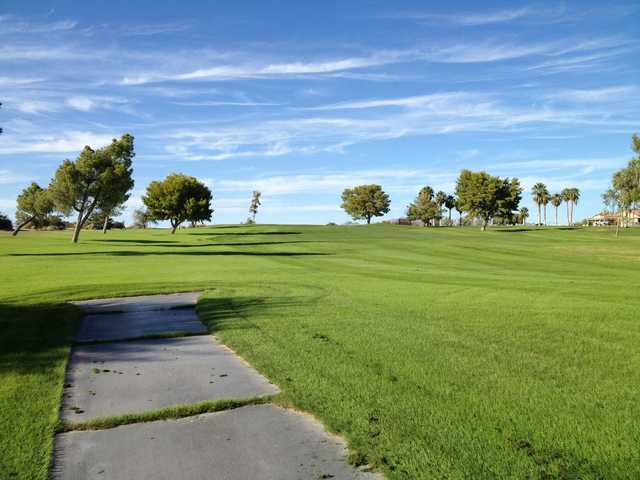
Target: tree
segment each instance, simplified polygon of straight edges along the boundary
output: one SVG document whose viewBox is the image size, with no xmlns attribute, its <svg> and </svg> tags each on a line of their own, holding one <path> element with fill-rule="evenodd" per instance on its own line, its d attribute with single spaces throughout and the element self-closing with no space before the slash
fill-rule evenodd
<svg viewBox="0 0 640 480">
<path fill-rule="evenodd" d="M 517 211 L 522 197 L 522 189 L 519 181 L 516 177 L 509 179 L 507 178 L 502 180 L 503 184 L 503 195 L 498 202 L 498 211 L 497 215 L 503 219 L 507 224 L 515 224 L 516 222 Z"/>
<path fill-rule="evenodd" d="M 118 206 L 118 207 L 113 208 L 109 211 L 106 211 L 100 208 L 95 209 L 91 216 L 88 220 L 86 224 L 91 226 L 91 228 L 96 230 L 100 229 L 104 233 L 106 233 L 106 230 L 113 228 L 114 223 L 113 218 L 119 216 L 123 213 L 123 208 Z"/>
<path fill-rule="evenodd" d="M 10 220 L 8 216 L 0 212 L 0 230 L 6 231 L 10 231 L 13 229 L 13 225 L 11 220 Z"/>
<path fill-rule="evenodd" d="M 261 204 L 260 197 L 261 199 L 261 192 L 257 191 L 253 191 L 249 211 L 250 215 L 251 223 L 255 223 L 255 219 L 258 209 L 258 208 Z"/>
<path fill-rule="evenodd" d="M 133 187 L 132 170 L 132 161 L 134 154 L 133 136 L 125 133 L 119 140 L 114 138 L 110 145 L 94 150 L 87 145 L 75 161 L 65 160 L 57 170 L 51 183 L 50 188 L 55 204 L 59 210 L 67 215 L 77 211 L 77 219 L 72 239 L 73 243 L 77 243 L 80 232 L 93 212 L 97 208 L 109 211 L 124 202 L 128 196 L 128 191 Z"/>
<path fill-rule="evenodd" d="M 628 224 L 628 216 L 632 207 L 637 206 L 640 201 L 640 139 L 635 133 L 632 137 L 632 149 L 637 155 L 629 161 L 626 167 L 614 173 L 612 180 L 612 186 L 603 196 L 603 200 L 613 211 L 617 211 L 617 221 L 616 236 L 618 236 L 620 226 L 624 219 L 625 226 Z"/>
<path fill-rule="evenodd" d="M 622 205 L 623 201 L 619 190 L 615 186 L 611 186 L 602 196 L 602 199 L 607 209 L 608 208 L 611 213 L 616 214 L 616 237 L 620 236 L 619 235 L 619 231 L 621 222 L 621 218 L 623 211 Z"/>
<path fill-rule="evenodd" d="M 504 179 L 492 176 L 485 172 L 473 172 L 465 169 L 461 172 L 456 184 L 456 192 L 461 210 L 465 212 L 470 216 L 480 218 L 482 222 L 482 231 L 486 230 L 489 221 L 496 215 L 507 216 L 513 216 L 513 210 L 517 209 L 521 196 L 522 190 L 517 179 Z"/>
<path fill-rule="evenodd" d="M 345 189 L 342 194 L 342 202 L 341 207 L 355 220 L 365 219 L 369 225 L 372 217 L 382 216 L 390 211 L 390 198 L 382 189 L 380 185 L 370 184 L 372 185 L 363 185 L 357 186 L 351 189 Z"/>
<path fill-rule="evenodd" d="M 41 187 L 33 181 L 29 186 L 25 188 L 17 198 L 16 227 L 13 233 L 14 236 L 18 234 L 21 229 L 31 222 L 38 221 L 43 224 L 45 220 L 53 211 L 54 207 L 52 199 L 49 191 Z"/>
<path fill-rule="evenodd" d="M 447 197 L 446 193 L 442 191 L 438 191 L 435 195 L 435 201 L 438 206 L 439 210 L 440 213 L 446 201 L 446 197 Z M 440 220 L 442 216 L 440 215 L 439 214 L 438 221 L 438 225 L 440 225 Z"/>
<path fill-rule="evenodd" d="M 444 204 L 448 211 L 448 222 L 451 227 L 452 224 L 452 211 L 456 206 L 456 198 L 452 195 L 447 195 Z"/>
<path fill-rule="evenodd" d="M 146 229 L 149 222 L 147 212 L 143 209 L 139 208 L 134 210 L 132 215 L 133 217 L 133 227 L 138 228 Z"/>
<path fill-rule="evenodd" d="M 574 208 L 577 204 L 580 198 L 580 190 L 576 188 L 565 188 L 561 194 L 563 199 L 567 204 L 567 213 L 568 225 L 571 226 L 573 225 L 573 216 Z"/>
<path fill-rule="evenodd" d="M 546 206 L 549 201 L 549 193 L 545 184 L 541 183 L 536 183 L 532 189 L 532 195 L 534 203 L 537 205 L 538 217 L 538 225 L 542 224 L 541 208 L 543 204 L 544 206 L 545 214 L 544 223 L 546 226 Z"/>
<path fill-rule="evenodd" d="M 176 229 L 185 221 L 194 222 L 210 221 L 214 209 L 211 208 L 212 194 L 209 188 L 194 177 L 172 172 L 162 181 L 153 181 L 147 186 L 146 195 L 142 198 L 147 210 L 147 219 L 153 221 L 169 220 L 172 228 L 171 234 L 175 233 Z"/>
<path fill-rule="evenodd" d="M 459 216 L 458 222 L 458 226 L 462 226 L 463 218 L 462 220 L 462 215 L 463 211 L 460 205 L 460 201 L 459 198 L 456 198 L 455 201 L 455 207 L 454 207 L 457 212 Z"/>
<path fill-rule="evenodd" d="M 441 208 L 434 197 L 433 189 L 427 185 L 421 189 L 416 198 L 415 201 L 408 206 L 406 214 L 408 219 L 412 220 L 419 220 L 423 222 L 423 226 L 429 225 L 437 219 L 441 218 Z"/>
<path fill-rule="evenodd" d="M 524 207 L 520 209 L 520 211 L 518 217 L 522 225 L 525 225 L 526 221 L 526 220 L 529 216 L 529 212 L 528 208 Z"/>
<path fill-rule="evenodd" d="M 554 208 L 555 212 L 555 224 L 557 227 L 558 223 L 558 209 L 562 203 L 562 198 L 561 194 L 557 193 L 554 193 L 550 198 L 550 202 Z"/>
</svg>

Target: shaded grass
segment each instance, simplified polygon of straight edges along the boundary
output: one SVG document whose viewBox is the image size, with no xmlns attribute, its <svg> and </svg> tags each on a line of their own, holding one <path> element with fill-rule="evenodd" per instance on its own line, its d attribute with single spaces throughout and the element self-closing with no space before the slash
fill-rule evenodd
<svg viewBox="0 0 640 480">
<path fill-rule="evenodd" d="M 16 305 L 0 304 L 0 479 L 21 478 L 46 478 L 49 460 L 52 452 L 53 431 L 58 420 L 58 407 L 62 389 L 61 377 L 63 378 L 74 330 L 80 317 L 79 310 L 69 305 L 46 304 Z"/>
<path fill-rule="evenodd" d="M 240 400 L 224 400 L 206 401 L 185 405 L 179 405 L 151 411 L 99 418 L 84 422 L 77 422 L 59 421 L 55 429 L 56 433 L 60 433 L 72 431 L 102 430 L 135 423 L 141 423 L 165 420 L 178 419 L 196 415 L 234 409 L 250 405 L 259 405 L 271 402 L 276 397 L 270 396 L 263 396 Z"/>
<path fill-rule="evenodd" d="M 2 472 L 17 472 L 21 478 L 44 478 L 62 383 L 62 372 L 71 339 L 63 334 L 76 310 L 57 306 L 61 301 L 204 289 L 197 308 L 201 318 L 216 335 L 282 388 L 278 401 L 313 413 L 333 431 L 346 436 L 356 464 L 371 463 L 392 479 L 441 478 L 640 478 L 640 404 L 638 396 L 640 381 L 640 300 L 634 292 L 640 280 L 640 231 L 626 231 L 618 241 L 609 230 L 530 229 L 511 236 L 496 230 L 485 232 L 456 228 L 428 229 L 394 226 L 348 227 L 254 226 L 201 229 L 171 235 L 161 230 L 110 232 L 104 245 L 102 233 L 84 232 L 80 245 L 70 246 L 67 232 L 31 233 L 16 238 L 0 235 L 0 265 L 12 280 L 0 292 L 0 302 L 25 311 L 3 324 L 9 350 L 0 352 L 0 386 Z M 213 239 L 226 243 L 225 235 L 234 240 L 250 234 L 254 244 L 214 245 Z M 30 310 L 35 303 L 61 309 L 48 316 Z M 39 408 L 42 416 L 12 414 Z M 302 242 L 285 244 L 293 233 Z"/>
</svg>

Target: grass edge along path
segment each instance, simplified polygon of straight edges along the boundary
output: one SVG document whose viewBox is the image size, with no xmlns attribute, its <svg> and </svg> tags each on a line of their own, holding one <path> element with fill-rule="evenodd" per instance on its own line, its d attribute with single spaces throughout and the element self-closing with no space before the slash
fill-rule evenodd
<svg viewBox="0 0 640 480">
<path fill-rule="evenodd" d="M 260 405 L 268 403 L 275 403 L 277 397 L 273 395 L 267 395 L 238 400 L 225 399 L 199 402 L 191 404 L 178 405 L 149 411 L 98 418 L 83 422 L 72 422 L 60 420 L 55 429 L 56 434 L 74 431 L 101 430 L 114 428 L 119 426 L 165 420 L 174 420 L 209 413 L 231 410 L 251 405 Z"/>
</svg>

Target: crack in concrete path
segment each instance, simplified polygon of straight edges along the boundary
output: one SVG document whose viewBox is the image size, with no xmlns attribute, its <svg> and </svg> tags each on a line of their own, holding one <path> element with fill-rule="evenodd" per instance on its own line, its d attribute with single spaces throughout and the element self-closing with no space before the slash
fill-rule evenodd
<svg viewBox="0 0 640 480">
<path fill-rule="evenodd" d="M 206 333 L 206 328 L 197 318 L 195 307 L 199 292 L 182 294 L 159 295 L 75 302 L 86 311 L 77 336 L 78 341 L 109 341 L 93 345 L 78 345 L 73 348 L 66 378 L 61 414 L 62 420 L 73 422 L 89 421 L 114 415 L 139 414 L 161 408 L 213 400 L 241 400 L 278 393 L 279 389 L 211 335 L 125 341 L 110 341 L 183 331 L 190 333 Z M 256 479 L 372 479 L 381 477 L 353 467 L 346 462 L 346 446 L 341 439 L 326 432 L 320 423 L 306 415 L 269 404 L 244 407 L 179 419 L 126 425 L 105 430 L 65 432 L 55 436 L 53 479 L 167 479 L 176 480 L 209 479 L 241 480 Z"/>
</svg>

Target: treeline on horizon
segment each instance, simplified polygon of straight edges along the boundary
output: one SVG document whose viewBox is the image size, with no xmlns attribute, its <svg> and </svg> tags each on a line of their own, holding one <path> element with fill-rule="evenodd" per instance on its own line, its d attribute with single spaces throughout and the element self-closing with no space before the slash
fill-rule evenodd
<svg viewBox="0 0 640 480">
<path fill-rule="evenodd" d="M 86 146 L 74 161 L 65 159 L 55 172 L 50 184 L 45 189 L 34 181 L 17 196 L 16 226 L 4 215 L 0 214 L 0 229 L 13 230 L 13 236 L 30 224 L 34 228 L 60 229 L 73 226 L 72 242 L 77 243 L 82 228 L 100 226 L 105 233 L 109 227 L 120 226 L 113 219 L 121 214 L 134 186 L 133 174 L 134 136 L 125 133 L 120 139 L 113 139 L 110 145 L 96 149 Z M 414 201 L 406 207 L 406 221 L 419 221 L 425 226 L 453 225 L 452 210 L 459 213 L 459 223 L 479 223 L 484 231 L 489 224 L 511 225 L 524 224 L 530 215 L 528 209 L 520 206 L 524 190 L 518 178 L 493 176 L 484 171 L 474 172 L 465 168 L 459 175 L 454 193 L 436 192 L 428 185 L 419 190 Z M 182 223 L 189 222 L 192 226 L 211 220 L 213 195 L 210 189 L 195 177 L 172 172 L 163 180 L 151 181 L 142 199 L 146 209 L 136 209 L 133 213 L 134 227 L 145 228 L 149 222 L 168 221 L 173 234 Z M 640 138 L 634 133 L 631 147 L 636 156 L 629 161 L 627 166 L 613 174 L 611 186 L 602 196 L 604 204 L 616 215 L 618 228 L 624 223 L 631 209 L 640 205 Z M 369 224 L 374 217 L 382 216 L 390 211 L 390 197 L 379 184 L 369 184 L 343 190 L 341 207 L 355 220 L 364 220 Z M 547 225 L 547 208 L 550 203 L 555 208 L 555 224 L 558 225 L 558 208 L 565 202 L 567 225 L 574 225 L 573 212 L 580 198 L 580 189 L 571 186 L 551 195 L 544 183 L 536 183 L 531 190 L 532 198 L 537 208 L 537 225 Z M 247 223 L 254 223 L 261 201 L 261 192 L 253 191 Z M 66 217 L 76 216 L 75 223 L 66 223 L 56 212 Z"/>
</svg>

